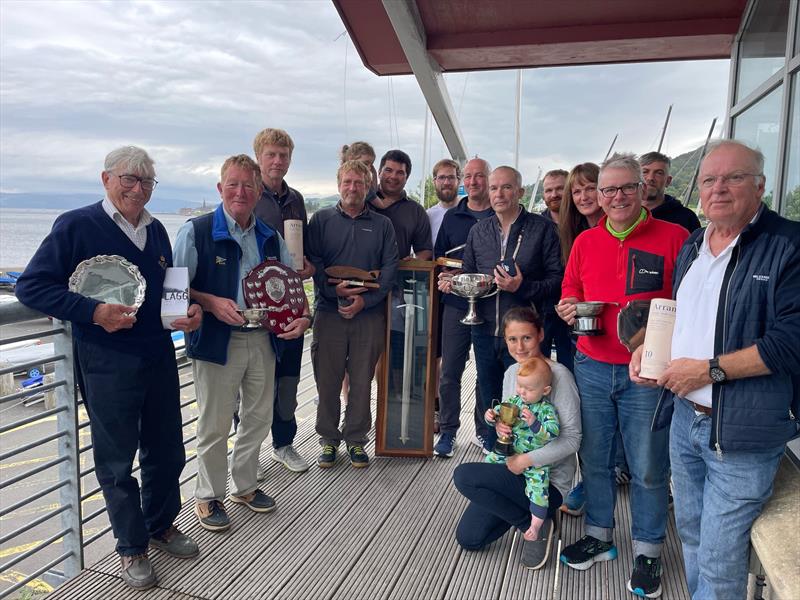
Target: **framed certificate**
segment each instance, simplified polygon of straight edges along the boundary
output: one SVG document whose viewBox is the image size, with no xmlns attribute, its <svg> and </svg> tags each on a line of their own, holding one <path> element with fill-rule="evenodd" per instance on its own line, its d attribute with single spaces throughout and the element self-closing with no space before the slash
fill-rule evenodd
<svg viewBox="0 0 800 600">
<path fill-rule="evenodd" d="M 428 261 L 401 261 L 393 291 L 387 299 L 387 327 L 384 353 L 379 374 L 376 431 L 376 455 L 393 456 L 431 456 L 433 447 L 433 420 L 436 389 L 436 357 L 439 297 L 436 282 L 435 263 Z"/>
</svg>

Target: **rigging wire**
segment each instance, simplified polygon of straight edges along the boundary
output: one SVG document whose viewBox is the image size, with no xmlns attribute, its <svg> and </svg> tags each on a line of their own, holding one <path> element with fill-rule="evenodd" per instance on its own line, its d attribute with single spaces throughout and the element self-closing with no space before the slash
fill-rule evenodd
<svg viewBox="0 0 800 600">
<path fill-rule="evenodd" d="M 348 56 L 348 37 L 345 30 L 344 35 L 344 45 L 345 49 L 344 64 L 343 89 L 343 106 L 344 122 L 345 134 L 344 139 L 350 139 L 349 133 L 347 109 L 347 78 Z"/>
</svg>

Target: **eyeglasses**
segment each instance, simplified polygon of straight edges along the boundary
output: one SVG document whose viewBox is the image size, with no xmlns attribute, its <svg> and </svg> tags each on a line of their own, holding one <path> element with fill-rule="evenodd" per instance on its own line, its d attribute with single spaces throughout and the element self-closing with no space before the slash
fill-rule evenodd
<svg viewBox="0 0 800 600">
<path fill-rule="evenodd" d="M 135 187 L 137 182 L 139 182 L 143 191 L 152 191 L 156 186 L 158 182 L 154 179 L 150 178 L 143 178 L 128 174 L 120 175 L 115 175 L 119 178 L 121 186 L 126 189 L 131 189 Z"/>
<path fill-rule="evenodd" d="M 459 178 L 453 175 L 438 175 L 435 179 L 440 182 L 450 182 L 455 181 Z"/>
<path fill-rule="evenodd" d="M 703 177 L 700 181 L 700 187 L 707 189 L 713 187 L 718 180 L 723 184 L 726 184 L 731 187 L 737 187 L 743 185 L 748 177 L 760 177 L 763 175 L 748 173 L 737 172 L 728 175 L 710 176 Z"/>
<path fill-rule="evenodd" d="M 628 196 L 635 194 L 641 185 L 641 181 L 636 183 L 628 183 L 621 186 L 610 186 L 602 188 L 598 190 L 605 198 L 614 198 L 619 190 L 625 195 Z"/>
</svg>

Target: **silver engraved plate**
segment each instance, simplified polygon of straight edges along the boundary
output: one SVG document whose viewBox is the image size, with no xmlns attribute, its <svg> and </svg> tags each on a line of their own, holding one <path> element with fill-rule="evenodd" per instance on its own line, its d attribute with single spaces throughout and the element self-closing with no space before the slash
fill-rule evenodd
<svg viewBox="0 0 800 600">
<path fill-rule="evenodd" d="M 115 255 L 99 255 L 92 258 L 82 261 L 71 276 L 68 284 L 69 290 L 87 297 L 107 303 L 120 304 L 134 307 L 138 310 L 145 298 L 146 283 L 137 266 L 121 256 Z"/>
</svg>

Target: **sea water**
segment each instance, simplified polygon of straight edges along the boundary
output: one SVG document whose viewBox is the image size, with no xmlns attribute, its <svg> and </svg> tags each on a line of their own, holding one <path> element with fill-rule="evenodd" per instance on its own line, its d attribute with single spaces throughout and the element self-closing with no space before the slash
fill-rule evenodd
<svg viewBox="0 0 800 600">
<path fill-rule="evenodd" d="M 0 270 L 23 270 L 34 254 L 43 240 L 50 231 L 55 220 L 63 211 L 59 210 L 39 209 L 0 208 Z M 189 217 L 176 214 L 153 214 L 164 225 L 169 235 L 170 241 L 174 243 L 176 232 Z"/>
</svg>

